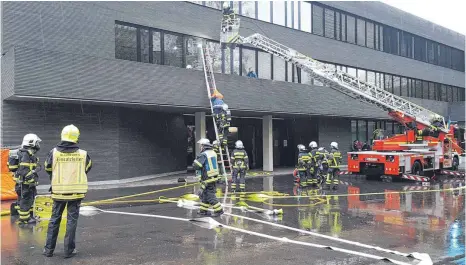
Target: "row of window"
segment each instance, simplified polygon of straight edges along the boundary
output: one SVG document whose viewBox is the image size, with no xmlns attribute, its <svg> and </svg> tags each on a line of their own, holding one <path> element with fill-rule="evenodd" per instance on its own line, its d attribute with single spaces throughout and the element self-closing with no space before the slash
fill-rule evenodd
<svg viewBox="0 0 466 265">
<path fill-rule="evenodd" d="M 213 70 L 217 73 L 234 74 L 244 76 L 251 70 L 257 73 L 258 78 L 314 85 L 322 85 L 318 80 L 313 80 L 308 73 L 277 57 L 257 49 L 239 46 L 235 49 L 222 49 L 218 42 L 202 39 L 197 37 L 184 35 L 130 24 L 119 22 L 115 26 L 115 52 L 116 58 L 141 62 L 191 68 L 198 70 L 203 70 L 198 44 L 202 43 L 208 47 L 212 60 Z M 379 86 L 396 95 L 403 96 L 429 99 L 441 101 L 464 101 L 465 95 L 464 88 L 455 87 L 421 80 L 403 77 L 340 65 L 326 64 L 329 66 L 341 70 L 370 83 Z"/>
<path fill-rule="evenodd" d="M 384 130 L 386 136 L 397 134 L 401 134 L 405 132 L 405 127 L 397 122 L 393 121 L 380 121 L 358 120 L 351 120 L 351 127 L 352 141 L 358 140 L 362 142 L 366 142 L 370 144 L 373 139 L 373 133 L 376 129 L 380 129 Z"/>
<path fill-rule="evenodd" d="M 393 54 L 465 72 L 464 51 L 459 50 L 412 34 L 401 30 L 380 24 L 370 20 L 347 13 L 321 4 L 298 1 L 231 1 L 235 11 L 244 16 L 308 32 L 325 37 L 374 49 Z M 221 10 L 222 1 L 190 1 L 195 3 L 204 5 Z"/>
</svg>

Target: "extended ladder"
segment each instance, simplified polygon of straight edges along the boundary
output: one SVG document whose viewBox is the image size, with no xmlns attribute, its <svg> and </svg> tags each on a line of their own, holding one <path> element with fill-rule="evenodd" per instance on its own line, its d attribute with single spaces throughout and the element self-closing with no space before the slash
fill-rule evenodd
<svg viewBox="0 0 466 265">
<path fill-rule="evenodd" d="M 219 139 L 219 135 L 212 104 L 211 97 L 212 91 L 216 90 L 216 86 L 215 79 L 212 66 L 212 62 L 208 48 L 207 43 L 205 47 L 200 47 L 203 64 L 206 83 L 207 92 L 211 110 L 213 122 L 216 138 L 219 144 L 219 149 L 221 160 L 221 165 L 223 172 L 225 180 L 225 184 L 226 188 L 225 194 L 227 194 L 228 188 L 228 174 L 226 170 L 228 167 L 229 173 L 231 176 L 230 156 L 227 144 L 225 146 L 223 151 L 222 144 Z"/>
<path fill-rule="evenodd" d="M 313 59 L 271 39 L 257 33 L 245 38 L 241 36 L 238 40 L 239 43 L 249 43 L 267 52 L 283 59 L 286 61 L 294 64 L 310 74 L 313 78 L 336 90 L 348 95 L 361 101 L 373 104 L 386 111 L 398 111 L 413 118 L 418 122 L 427 126 L 431 125 L 431 119 L 435 117 L 439 117 L 445 122 L 443 117 L 425 108 L 393 94 L 381 88 L 363 81 L 351 75 L 337 69 L 333 69 L 320 62 Z M 443 132 L 448 132 L 447 128 L 442 128 Z"/>
</svg>

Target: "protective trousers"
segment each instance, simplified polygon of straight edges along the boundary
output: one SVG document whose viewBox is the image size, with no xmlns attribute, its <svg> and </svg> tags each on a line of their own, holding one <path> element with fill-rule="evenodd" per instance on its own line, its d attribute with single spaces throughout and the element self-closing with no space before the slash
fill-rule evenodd
<svg viewBox="0 0 466 265">
<path fill-rule="evenodd" d="M 223 211 L 222 205 L 221 204 L 218 200 L 216 196 L 216 184 L 214 183 L 208 183 L 203 191 L 201 195 L 201 198 L 200 211 L 206 213 L 210 207 L 212 207 L 214 211 L 214 213 L 219 213 Z"/>
<path fill-rule="evenodd" d="M 302 187 L 306 187 L 308 185 L 309 177 L 309 172 L 306 168 L 306 170 L 298 170 L 298 172 L 300 180 L 300 186 Z"/>
<path fill-rule="evenodd" d="M 25 223 L 29 221 L 31 218 L 31 212 L 33 209 L 33 205 L 36 194 L 37 196 L 37 191 L 35 186 L 26 185 L 24 184 L 20 184 L 20 190 L 21 196 L 19 208 L 18 212 L 19 214 L 19 222 Z"/>
<path fill-rule="evenodd" d="M 232 182 L 231 186 L 232 190 L 237 190 L 238 186 L 240 191 L 244 191 L 245 189 L 245 180 L 246 170 L 245 168 L 233 167 L 232 176 Z"/>
<path fill-rule="evenodd" d="M 334 189 L 338 188 L 339 180 L 338 178 L 339 174 L 338 175 L 339 169 L 337 168 L 328 168 L 326 176 L 326 186 L 329 188 L 333 186 Z"/>
<path fill-rule="evenodd" d="M 17 212 L 20 210 L 21 192 L 21 184 L 17 183 L 15 185 L 15 191 L 17 195 L 17 199 L 16 202 L 12 203 L 10 210 L 12 216 L 16 216 L 20 213 Z"/>
<path fill-rule="evenodd" d="M 311 186 L 318 186 L 318 178 L 317 180 L 318 172 L 318 167 L 314 164 L 310 166 L 309 169 L 308 173 L 309 175 L 307 182 L 308 185 Z"/>
<path fill-rule="evenodd" d="M 54 200 L 52 211 L 52 215 L 48 226 L 46 244 L 44 249 L 47 254 L 53 254 L 55 249 L 61 221 L 62 217 L 65 207 L 67 207 L 67 219 L 66 232 L 64 240 L 64 248 L 65 256 L 69 256 L 74 251 L 75 247 L 75 238 L 81 200 L 63 201 Z"/>
</svg>

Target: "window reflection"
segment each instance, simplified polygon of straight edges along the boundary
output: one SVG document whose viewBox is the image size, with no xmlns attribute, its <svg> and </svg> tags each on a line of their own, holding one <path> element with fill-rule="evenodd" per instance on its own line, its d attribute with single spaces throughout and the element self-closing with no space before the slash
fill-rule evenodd
<svg viewBox="0 0 466 265">
<path fill-rule="evenodd" d="M 257 12 L 258 10 L 258 19 L 263 21 L 270 22 L 271 16 L 271 11 L 270 6 L 271 2 L 269 1 L 258 1 L 257 3 L 258 7 Z"/>
<path fill-rule="evenodd" d="M 301 23 L 301 30 L 308 32 L 311 32 L 311 3 L 305 2 L 300 2 L 301 6 L 301 19 L 300 17 Z"/>
<path fill-rule="evenodd" d="M 273 23 L 279 25 L 285 26 L 285 2 L 283 1 L 273 1 Z"/>
<path fill-rule="evenodd" d="M 255 50 L 249 49 L 242 47 L 242 57 L 241 61 L 242 65 L 242 76 L 246 76 L 250 70 L 254 70 L 252 71 L 256 72 L 256 63 Z"/>
<path fill-rule="evenodd" d="M 183 45 L 182 36 L 169 34 L 164 34 L 164 51 L 165 49 L 164 58 L 164 64 L 178 67 L 182 67 L 182 63 Z"/>
<path fill-rule="evenodd" d="M 281 81 L 285 81 L 285 71 L 286 73 L 285 65 L 285 61 L 282 59 L 278 57 L 274 56 L 273 59 L 273 79 L 276 80 Z"/>
<path fill-rule="evenodd" d="M 256 5 L 255 1 L 242 1 L 241 4 L 242 11 L 242 15 L 252 18 L 256 18 Z"/>
<path fill-rule="evenodd" d="M 259 52 L 258 55 L 258 68 L 259 66 L 258 73 L 258 78 L 267 79 L 271 79 L 271 67 L 272 59 L 270 54 L 263 52 Z"/>
<path fill-rule="evenodd" d="M 134 27 L 123 25 L 115 24 L 115 57 L 118 59 L 122 59 L 126 60 L 137 61 L 137 29 Z"/>
<path fill-rule="evenodd" d="M 197 45 L 202 41 L 198 38 L 192 37 L 187 37 L 186 40 L 186 67 L 198 70 L 203 70 L 202 60 L 201 56 L 200 49 Z"/>
</svg>

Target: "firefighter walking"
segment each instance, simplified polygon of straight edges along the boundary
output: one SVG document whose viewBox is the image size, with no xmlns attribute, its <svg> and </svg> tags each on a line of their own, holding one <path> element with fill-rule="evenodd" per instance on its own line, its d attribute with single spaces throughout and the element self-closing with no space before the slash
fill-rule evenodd
<svg viewBox="0 0 466 265">
<path fill-rule="evenodd" d="M 212 149 L 212 145 L 208 139 L 202 137 L 197 143 L 201 145 L 201 152 L 198 157 L 194 160 L 193 165 L 194 169 L 200 172 L 201 176 L 200 183 L 200 187 L 198 193 L 199 197 L 201 201 L 199 215 L 209 215 L 208 209 L 213 207 L 213 216 L 219 216 L 223 213 L 223 209 L 221 204 L 218 200 L 216 196 L 216 182 L 218 178 L 219 172 L 217 160 L 217 155 Z"/>
<path fill-rule="evenodd" d="M 79 148 L 77 144 L 79 140 L 80 133 L 78 128 L 72 124 L 64 127 L 61 133 L 61 142 L 53 149 L 49 153 L 45 165 L 46 172 L 50 175 L 51 181 L 51 189 L 53 202 L 52 215 L 48 227 L 46 244 L 42 253 L 47 257 L 52 257 L 55 249 L 61 220 L 64 209 L 67 207 L 67 219 L 66 232 L 64 240 L 64 246 L 65 258 L 69 258 L 77 254 L 75 247 L 75 237 L 81 202 L 88 190 L 87 173 L 91 170 L 92 162 L 86 151 Z"/>
<path fill-rule="evenodd" d="M 230 157 L 233 169 L 232 174 L 232 182 L 231 186 L 232 190 L 244 192 L 245 190 L 245 180 L 246 172 L 249 168 L 249 161 L 247 153 L 244 149 L 243 141 L 238 140 L 235 144 L 235 148 L 232 152 Z"/>
<path fill-rule="evenodd" d="M 35 197 L 37 194 L 36 186 L 38 185 L 38 176 L 37 172 L 41 169 L 38 166 L 39 159 L 36 157 L 36 153 L 40 150 L 40 145 L 41 139 L 35 134 L 26 134 L 23 138 L 21 148 L 17 151 L 16 161 L 14 157 L 8 162 L 10 170 L 15 170 L 14 178 L 16 182 L 15 189 L 18 196 L 17 206 L 16 204 L 13 208 L 19 212 L 19 224 L 29 224 L 37 222 L 31 215 L 33 205 Z"/>
</svg>

